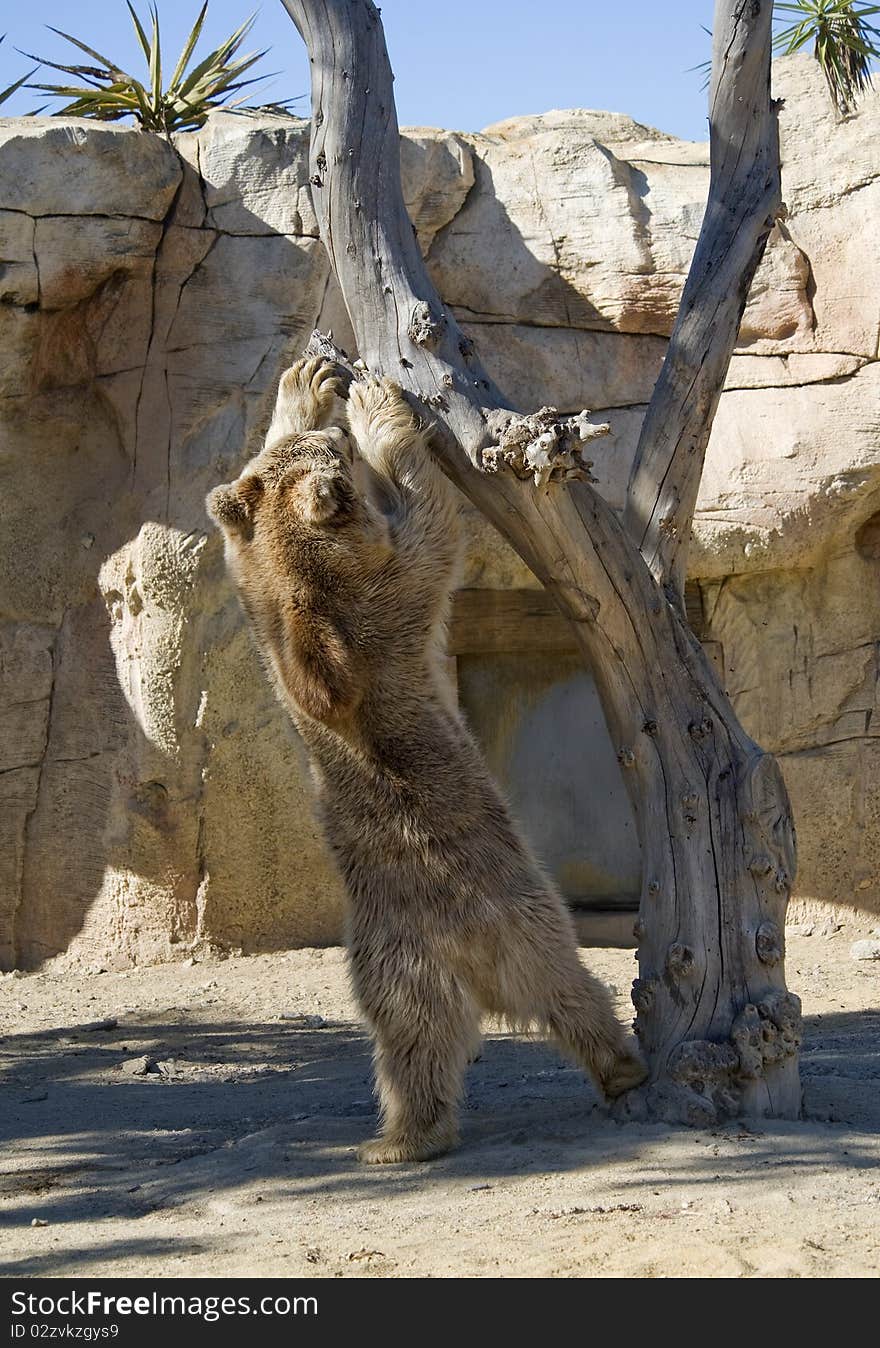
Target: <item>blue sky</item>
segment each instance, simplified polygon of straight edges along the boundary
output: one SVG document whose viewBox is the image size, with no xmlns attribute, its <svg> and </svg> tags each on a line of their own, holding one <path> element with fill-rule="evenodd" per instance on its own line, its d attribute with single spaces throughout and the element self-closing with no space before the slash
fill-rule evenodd
<svg viewBox="0 0 880 1348">
<path fill-rule="evenodd" d="M 712 0 L 630 0 L 619 7 L 595 0 L 403 0 L 381 0 L 382 14 L 396 78 L 395 88 L 400 122 L 474 131 L 506 117 L 574 106 L 621 111 L 666 131 L 692 139 L 706 138 L 706 98 L 699 73 L 688 69 L 709 58 Z M 77 60 L 74 50 L 45 28 L 45 24 L 65 29 L 129 69 L 138 67 L 139 56 L 124 0 L 31 0 L 26 4 L 4 6 L 6 39 L 0 48 L 0 89 L 25 72 L 27 64 L 14 47 L 67 63 Z M 299 37 L 279 0 L 263 0 L 249 48 L 271 47 L 264 69 L 282 72 L 265 94 L 265 101 L 308 92 L 308 66 Z M 197 0 L 158 0 L 165 58 L 175 60 L 198 10 Z M 211 0 L 202 42 L 206 52 L 257 7 L 248 0 Z M 33 93 L 21 92 L 1 109 L 3 114 L 27 112 L 36 105 Z M 145 20 L 147 0 L 137 0 L 136 8 Z"/>
</svg>

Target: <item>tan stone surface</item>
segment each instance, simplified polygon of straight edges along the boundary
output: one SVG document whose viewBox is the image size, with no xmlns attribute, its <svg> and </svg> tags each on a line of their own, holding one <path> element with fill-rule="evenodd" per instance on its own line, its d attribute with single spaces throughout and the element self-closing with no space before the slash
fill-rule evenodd
<svg viewBox="0 0 880 1348">
<path fill-rule="evenodd" d="M 307 127 L 301 120 L 220 115 L 177 145 L 116 127 L 55 119 L 0 119 L 0 799 L 0 960 L 34 965 L 62 948 L 123 962 L 166 958 L 205 945 L 252 949 L 336 939 L 340 928 L 340 891 L 310 811 L 308 776 L 298 744 L 266 689 L 202 510 L 205 490 L 234 471 L 260 425 L 278 372 L 318 320 L 350 344 L 350 327 L 318 240 L 308 192 Z M 875 795 L 879 552 L 865 523 L 880 510 L 880 280 L 877 93 L 847 122 L 834 118 L 819 74 L 807 58 L 776 62 L 788 217 L 774 233 L 751 298 L 711 440 L 694 532 L 692 574 L 703 582 L 708 635 L 723 651 L 728 682 L 748 728 L 780 754 L 798 815 L 801 850 L 798 896 L 879 908 L 880 805 Z M 577 111 L 514 119 L 471 136 L 417 128 L 401 141 L 406 198 L 432 273 L 505 389 L 523 406 L 591 407 L 613 432 L 595 445 L 597 479 L 618 505 L 698 231 L 708 174 L 706 146 L 680 142 L 617 114 Z M 537 584 L 504 542 L 469 512 L 464 584 L 491 588 Z"/>
<path fill-rule="evenodd" d="M 3 547 L 0 559 L 0 611 L 3 617 L 2 723 L 15 729 L 4 737 L 1 959 L 33 966 L 63 948 L 124 963 L 165 958 L 200 947 L 266 948 L 337 939 L 340 925 L 339 889 L 312 816 L 304 758 L 266 686 L 230 592 L 203 510 L 204 492 L 240 460 L 247 436 L 285 353 L 302 347 L 319 308 L 328 270 L 296 186 L 304 171 L 303 124 L 263 125 L 224 116 L 200 138 L 187 137 L 188 171 L 161 140 L 79 124 L 30 124 L 24 149 L 19 123 L 6 123 L 0 158 L 4 187 L 15 174 L 34 184 L 32 196 L 10 189 L 15 209 L 0 216 L 15 264 L 2 315 L 3 374 Z M 79 152 L 71 213 L 91 202 L 90 213 L 62 219 L 52 194 L 67 145 Z M 108 153 L 126 188 L 106 184 Z"/>
<path fill-rule="evenodd" d="M 877 558 L 863 557 L 852 546 L 838 546 L 813 565 L 726 578 L 703 588 L 709 635 L 722 647 L 726 684 L 747 727 L 759 742 L 778 754 L 792 800 L 799 841 L 799 871 L 795 897 L 876 912 L 880 895 L 880 742 L 877 737 L 878 689 L 880 682 L 880 589 Z"/>
</svg>

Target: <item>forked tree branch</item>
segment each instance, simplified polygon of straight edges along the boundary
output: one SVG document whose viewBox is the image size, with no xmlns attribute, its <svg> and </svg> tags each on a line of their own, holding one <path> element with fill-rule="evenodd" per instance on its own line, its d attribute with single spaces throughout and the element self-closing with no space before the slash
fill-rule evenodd
<svg viewBox="0 0 880 1348">
<path fill-rule="evenodd" d="M 392 79 L 378 13 L 370 0 L 282 0 L 307 44 L 312 67 L 313 121 L 310 171 L 317 217 L 354 329 L 359 355 L 374 372 L 391 375 L 429 410 L 435 423 L 434 450 L 445 471 L 512 544 L 565 611 L 596 684 L 636 817 L 642 851 L 643 883 L 639 930 L 638 1029 L 652 1065 L 646 1108 L 665 1117 L 704 1121 L 734 1109 L 796 1116 L 801 1098 L 796 1055 L 798 1006 L 785 990 L 781 934 L 794 857 L 788 802 L 777 766 L 747 737 L 685 620 L 677 596 L 706 442 L 749 285 L 778 201 L 778 167 L 767 80 L 771 0 L 717 0 L 711 196 L 697 257 L 634 468 L 626 524 L 587 481 L 536 488 L 529 476 L 576 476 L 580 427 L 543 411 L 524 418 L 509 410 L 429 280 L 403 203 Z M 487 449 L 498 470 L 486 472 Z"/>
<path fill-rule="evenodd" d="M 671 600 L 681 602 L 692 523 L 709 436 L 752 280 L 762 257 L 767 238 L 781 207 L 777 117 L 770 95 L 770 69 L 772 0 L 716 0 L 710 102 L 710 190 L 702 227 L 665 359 L 644 421 L 628 485 L 625 522 L 654 575 Z"/>
<path fill-rule="evenodd" d="M 312 128 L 310 170 L 315 213 L 354 329 L 359 355 L 373 371 L 392 376 L 429 409 L 436 427 L 434 451 L 449 476 L 510 542 L 576 625 L 575 631 L 601 687 L 612 734 L 628 742 L 643 716 L 652 719 L 627 683 L 607 672 L 644 665 L 655 681 L 663 675 L 645 649 L 645 614 L 660 616 L 664 607 L 635 539 L 607 502 L 584 481 L 541 491 L 511 472 L 486 472 L 484 452 L 517 437 L 519 421 L 483 369 L 474 350 L 428 277 L 403 200 L 393 82 L 378 11 L 370 0 L 282 0 L 307 45 L 312 72 Z M 690 372 L 684 366 L 686 351 L 680 338 L 665 369 L 673 390 L 691 385 L 703 400 L 705 423 L 698 427 L 694 396 L 681 399 L 692 438 L 674 433 L 677 423 L 662 427 L 668 460 L 659 466 L 666 492 L 676 492 L 677 515 L 684 528 L 686 494 L 695 501 L 710 416 L 735 338 L 739 304 L 719 310 L 708 326 L 692 311 L 686 348 L 696 361 Z M 762 69 L 766 65 L 744 48 L 747 35 L 756 42 L 769 21 L 770 0 L 717 0 L 716 28 L 732 35 L 727 48 L 716 48 L 714 91 L 717 122 L 721 103 L 736 102 L 738 94 L 722 87 L 742 70 Z M 775 169 L 757 175 L 768 195 L 759 202 L 760 229 L 751 229 L 745 245 L 738 238 L 739 204 L 716 192 L 711 211 L 726 229 L 727 251 L 710 246 L 708 225 L 704 231 L 708 285 L 715 267 L 744 298 L 743 284 L 733 266 L 754 261 L 756 238 L 770 216 Z M 730 180 L 735 176 L 736 143 L 761 160 L 756 126 L 766 127 L 769 114 L 754 93 L 741 137 L 725 147 L 716 134 L 714 166 Z M 645 437 L 633 496 L 648 479 Z M 717 388 L 701 375 L 705 363 L 718 371 Z"/>
<path fill-rule="evenodd" d="M 429 278 L 403 200 L 391 71 L 378 12 L 370 0 L 282 0 L 307 45 L 312 69 L 313 130 L 310 157 L 313 199 L 324 241 L 351 318 L 361 356 L 374 370 L 390 375 L 429 408 L 438 430 L 435 442 L 446 471 L 504 532 L 546 584 L 549 578 L 520 533 L 534 505 L 504 471 L 481 483 L 471 469 L 512 469 L 515 476 L 545 486 L 549 479 L 587 478 L 586 442 L 603 431 L 581 418 L 558 418 L 545 409 L 524 419 L 510 409 Z M 771 0 L 716 0 L 710 125 L 711 181 L 704 221 L 665 360 L 644 423 L 630 477 L 624 521 L 628 532 L 671 602 L 680 602 L 692 522 L 708 439 L 750 286 L 780 204 L 778 136 L 769 89 Z"/>
</svg>

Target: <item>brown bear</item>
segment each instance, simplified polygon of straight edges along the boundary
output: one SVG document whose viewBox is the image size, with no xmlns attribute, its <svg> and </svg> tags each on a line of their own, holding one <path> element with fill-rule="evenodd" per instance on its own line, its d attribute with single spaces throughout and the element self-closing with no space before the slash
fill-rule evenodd
<svg viewBox="0 0 880 1348">
<path fill-rule="evenodd" d="M 352 382 L 346 401 L 338 367 L 318 358 L 299 361 L 283 376 L 265 446 L 235 481 L 210 493 L 208 511 L 225 533 L 227 561 L 270 676 L 309 750 L 326 834 L 345 879 L 349 901 L 348 940 L 355 989 L 373 1036 L 382 1131 L 359 1151 L 367 1162 L 424 1161 L 454 1145 L 465 1066 L 478 1041 L 481 1014 L 502 1015 L 517 1026 L 539 1026 L 613 1097 L 645 1079 L 644 1063 L 613 1014 L 608 990 L 581 965 L 572 923 L 563 901 L 520 836 L 454 701 L 443 668 L 444 633 L 459 551 L 456 503 L 429 450 L 429 438 L 395 384 L 370 380 Z"/>
</svg>

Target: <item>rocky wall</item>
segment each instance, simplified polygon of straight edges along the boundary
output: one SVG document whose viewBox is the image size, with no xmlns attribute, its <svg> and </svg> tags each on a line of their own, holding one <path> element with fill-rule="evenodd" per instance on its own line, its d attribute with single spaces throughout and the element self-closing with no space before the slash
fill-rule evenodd
<svg viewBox="0 0 880 1348">
<path fill-rule="evenodd" d="M 253 950 L 336 940 L 341 928 L 341 893 L 312 815 L 308 772 L 300 746 L 261 674 L 202 507 L 207 489 L 235 472 L 267 413 L 276 377 L 318 322 L 346 344 L 348 324 L 318 239 L 307 174 L 307 125 L 301 121 L 216 113 L 204 129 L 176 142 L 80 120 L 0 120 L 0 913 L 0 967 L 33 967 L 57 953 L 121 964 L 183 956 L 204 947 Z M 777 61 L 787 217 L 775 231 L 756 281 L 712 437 L 695 526 L 691 570 L 702 600 L 701 624 L 748 730 L 779 754 L 796 810 L 801 852 L 797 896 L 880 911 L 880 804 L 877 699 L 880 581 L 880 172 L 876 160 L 880 99 L 870 94 L 858 116 L 839 122 L 810 60 Z M 617 114 L 575 111 L 514 119 L 475 135 L 409 130 L 401 143 L 407 200 L 433 277 L 510 396 L 524 406 L 590 407 L 612 423 L 613 436 L 596 444 L 601 487 L 618 502 L 697 235 L 708 178 L 707 146 L 678 141 Z M 493 589 L 536 585 L 502 541 L 471 514 L 465 585 Z M 638 857 L 604 840 L 596 858 L 575 803 L 566 826 L 582 852 L 553 837 L 582 878 L 593 865 L 603 887 L 630 887 Z M 586 815 L 619 838 L 632 835 L 627 805 L 611 782 L 606 817 L 593 800 Z M 509 763 L 532 762 L 521 745 Z"/>
</svg>

